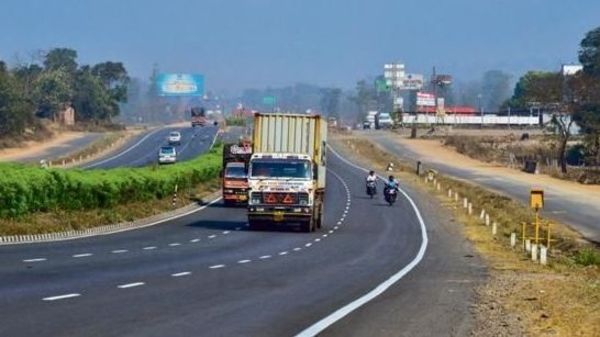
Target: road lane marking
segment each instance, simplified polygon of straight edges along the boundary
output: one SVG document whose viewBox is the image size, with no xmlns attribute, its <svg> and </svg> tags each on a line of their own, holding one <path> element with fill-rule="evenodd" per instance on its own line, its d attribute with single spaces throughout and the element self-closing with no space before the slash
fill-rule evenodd
<svg viewBox="0 0 600 337">
<path fill-rule="evenodd" d="M 245 259 L 247 260 L 241 260 L 237 262 L 240 264 L 245 264 L 251 262 L 251 260 Z"/>
<path fill-rule="evenodd" d="M 118 250 L 113 250 L 112 253 L 115 254 L 120 254 L 128 252 L 129 251 L 125 249 L 122 249 Z"/>
<path fill-rule="evenodd" d="M 289 253 L 287 251 L 283 251 L 278 254 L 281 256 L 286 255 Z"/>
<path fill-rule="evenodd" d="M 153 250 L 157 248 L 156 246 L 146 246 L 148 247 L 144 247 L 143 250 Z"/>
<path fill-rule="evenodd" d="M 323 234 L 322 237 L 324 238 L 328 237 L 328 234 Z"/>
<path fill-rule="evenodd" d="M 145 283 L 143 282 L 135 282 L 133 283 L 118 285 L 117 288 L 122 289 L 124 289 L 136 287 L 145 285 Z"/>
<path fill-rule="evenodd" d="M 180 246 L 182 244 L 177 242 L 175 243 L 170 243 L 169 246 L 172 247 Z"/>
<path fill-rule="evenodd" d="M 386 280 L 364 295 L 349 303 L 310 326 L 295 336 L 299 337 L 316 336 L 330 326 L 377 297 L 401 279 L 419 264 L 422 260 L 426 251 L 428 243 L 428 237 L 426 227 L 420 211 L 411 197 L 401 188 L 399 188 L 400 193 L 408 200 L 420 225 L 422 241 L 418 252 L 411 262 L 405 266 Z M 337 153 L 332 147 L 328 148 L 339 158 L 348 165 L 366 172 L 367 170 L 350 162 Z"/>
<path fill-rule="evenodd" d="M 45 301 L 52 301 L 65 299 L 77 297 L 81 296 L 81 294 L 77 293 L 72 293 L 68 294 L 54 296 L 46 297 L 41 300 Z"/>
<path fill-rule="evenodd" d="M 195 243 L 199 242 L 200 240 L 201 239 L 198 238 L 190 240 L 190 242 Z"/>
<path fill-rule="evenodd" d="M 219 265 L 214 265 L 209 267 L 209 269 L 216 269 L 223 268 L 226 266 L 222 264 L 217 264 Z"/>
<path fill-rule="evenodd" d="M 171 274 L 172 277 L 179 277 L 191 275 L 191 272 L 187 271 L 183 272 L 182 272 Z"/>
<path fill-rule="evenodd" d="M 216 235 L 212 235 L 208 236 L 209 239 L 213 239 L 216 238 Z"/>
<path fill-rule="evenodd" d="M 320 238 L 317 238 L 313 241 L 318 242 L 322 241 L 321 240 Z"/>
<path fill-rule="evenodd" d="M 153 131 L 149 133 L 144 137 L 137 142 L 137 143 L 116 155 L 101 161 L 87 165 L 81 166 L 82 168 L 86 169 L 101 165 L 105 163 L 113 160 L 120 157 L 129 152 L 138 146 L 151 136 L 156 133 L 157 133 L 165 128 L 160 128 L 158 129 Z"/>
<path fill-rule="evenodd" d="M 230 233 L 230 231 L 224 231 L 222 234 L 226 235 Z"/>
<path fill-rule="evenodd" d="M 271 255 L 265 255 L 263 256 L 262 256 L 258 259 L 267 259 L 271 258 Z"/>
<path fill-rule="evenodd" d="M 94 255 L 91 253 L 83 253 L 79 254 L 75 254 L 71 256 L 74 258 L 78 258 L 87 257 Z"/>
<path fill-rule="evenodd" d="M 308 243 L 304 245 L 306 246 L 304 247 L 308 247 L 312 246 L 312 243 Z"/>
<path fill-rule="evenodd" d="M 328 232 L 329 234 L 333 234 L 335 232 L 333 230 L 329 230 Z"/>
<path fill-rule="evenodd" d="M 299 251 L 303 248 L 297 247 L 293 249 L 295 251 Z"/>
<path fill-rule="evenodd" d="M 35 262 L 42 262 L 48 260 L 45 258 L 34 258 L 30 259 L 25 259 L 22 261 L 26 263 Z"/>
</svg>

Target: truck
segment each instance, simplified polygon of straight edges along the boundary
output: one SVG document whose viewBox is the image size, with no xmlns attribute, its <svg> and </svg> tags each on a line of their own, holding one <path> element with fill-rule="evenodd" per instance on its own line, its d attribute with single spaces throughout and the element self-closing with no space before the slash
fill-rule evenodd
<svg viewBox="0 0 600 337">
<path fill-rule="evenodd" d="M 305 232 L 311 232 L 322 226 L 324 205 L 325 201 L 327 128 L 326 120 L 318 115 L 292 114 L 275 113 L 271 114 L 256 113 L 254 117 L 252 142 L 254 151 L 250 160 L 248 178 L 249 191 L 248 212 L 248 223 L 251 228 L 258 228 L 267 225 L 295 225 Z"/>
<path fill-rule="evenodd" d="M 193 107 L 190 109 L 191 115 L 191 125 L 192 127 L 201 126 L 205 126 L 207 123 L 206 113 L 204 108 L 202 107 Z"/>
<path fill-rule="evenodd" d="M 223 200 L 226 206 L 238 205 L 247 203 L 248 197 L 248 179 L 247 181 L 248 166 L 252 152 L 252 144 L 248 141 L 242 140 L 238 143 L 230 144 L 225 144 L 223 150 L 223 169 L 221 173 L 222 183 L 222 194 Z"/>
</svg>

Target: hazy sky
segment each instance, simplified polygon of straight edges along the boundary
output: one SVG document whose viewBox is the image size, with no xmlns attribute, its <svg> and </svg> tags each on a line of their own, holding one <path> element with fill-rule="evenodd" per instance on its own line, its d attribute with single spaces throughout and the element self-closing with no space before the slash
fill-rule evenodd
<svg viewBox="0 0 600 337">
<path fill-rule="evenodd" d="M 585 32 L 600 25 L 600 0 L 423 0 L 419 1 L 385 0 L 193 0 L 1 0 L 0 5 L 0 58 L 14 63 L 17 54 L 25 61 L 34 50 L 63 46 L 79 51 L 80 63 L 93 63 L 106 60 L 123 61 L 132 76 L 148 78 L 153 63 L 158 63 L 162 71 L 177 72 L 195 72 L 205 74 L 208 89 L 235 91 L 248 87 L 276 86 L 303 82 L 352 88 L 357 79 L 382 72 L 382 63 L 399 59 L 406 63 L 408 71 L 429 74 L 432 66 L 463 79 L 477 78 L 487 69 L 505 70 L 517 76 L 527 69 L 557 69 L 561 63 L 576 61 L 578 45 Z"/>
</svg>

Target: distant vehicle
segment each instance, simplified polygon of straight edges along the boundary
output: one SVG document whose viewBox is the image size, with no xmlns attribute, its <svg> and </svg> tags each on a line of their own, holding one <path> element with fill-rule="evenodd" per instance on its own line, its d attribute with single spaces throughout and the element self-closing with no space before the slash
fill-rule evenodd
<svg viewBox="0 0 600 337">
<path fill-rule="evenodd" d="M 201 126 L 205 126 L 207 123 L 206 112 L 204 108 L 202 107 L 192 107 L 191 110 L 191 123 L 192 127 Z"/>
<path fill-rule="evenodd" d="M 331 128 L 333 128 L 337 127 L 338 123 L 337 118 L 333 117 L 329 117 L 327 121 L 328 122 L 328 126 Z"/>
<path fill-rule="evenodd" d="M 364 121 L 362 125 L 362 128 L 365 129 L 370 129 L 371 127 L 371 122 L 367 121 Z"/>
<path fill-rule="evenodd" d="M 164 164 L 175 163 L 176 161 L 177 153 L 175 147 L 171 146 L 164 146 L 162 147 L 161 147 L 158 153 L 158 160 L 159 164 Z"/>
<path fill-rule="evenodd" d="M 181 145 L 181 133 L 177 131 L 173 131 L 172 133 L 171 131 L 168 137 L 168 141 L 170 145 Z"/>
<path fill-rule="evenodd" d="M 226 205 L 247 203 L 248 199 L 248 182 L 247 177 L 248 163 L 252 154 L 252 143 L 242 141 L 238 144 L 225 144 L 223 152 L 223 157 L 222 188 L 223 198 Z"/>
<path fill-rule="evenodd" d="M 381 129 L 392 128 L 393 126 L 393 121 L 389 113 L 380 113 L 375 116 L 375 125 L 376 129 Z"/>
</svg>

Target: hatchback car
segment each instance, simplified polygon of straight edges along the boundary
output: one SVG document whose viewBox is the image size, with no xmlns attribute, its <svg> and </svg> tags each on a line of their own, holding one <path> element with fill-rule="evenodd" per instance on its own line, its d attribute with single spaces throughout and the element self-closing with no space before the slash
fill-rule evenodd
<svg viewBox="0 0 600 337">
<path fill-rule="evenodd" d="M 158 160 L 159 164 L 164 164 L 175 163 L 176 161 L 177 155 L 175 147 L 171 146 L 165 146 L 160 148 L 158 155 Z"/>
<path fill-rule="evenodd" d="M 181 136 L 180 132 L 176 131 L 174 131 L 169 134 L 168 139 L 169 144 L 174 145 L 181 145 Z"/>
</svg>

